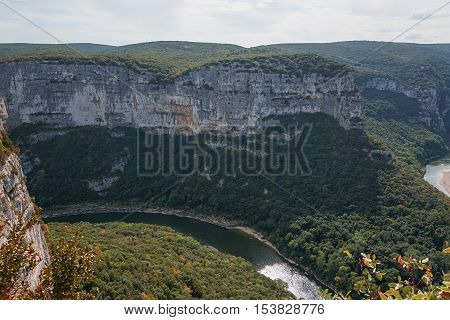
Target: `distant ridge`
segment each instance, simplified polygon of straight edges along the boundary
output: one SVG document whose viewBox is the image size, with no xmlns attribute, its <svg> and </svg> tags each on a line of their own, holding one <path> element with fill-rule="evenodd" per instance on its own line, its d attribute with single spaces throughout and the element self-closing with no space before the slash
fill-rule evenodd
<svg viewBox="0 0 450 320">
<path fill-rule="evenodd" d="M 91 43 L 67 43 L 70 47 L 84 53 L 144 53 L 150 51 L 162 51 L 169 50 L 183 52 L 205 53 L 223 51 L 243 51 L 255 49 L 265 49 L 274 48 L 295 51 L 332 54 L 332 52 L 339 52 L 343 53 L 347 50 L 362 51 L 372 50 L 382 45 L 386 45 L 399 49 L 411 49 L 411 48 L 447 54 L 450 53 L 450 44 L 428 44 L 406 43 L 393 43 L 373 41 L 348 41 L 324 43 L 282 43 L 278 44 L 264 45 L 248 48 L 233 44 L 212 43 L 183 41 L 156 41 L 154 42 L 146 42 L 119 46 Z M 68 48 L 63 44 L 42 44 L 20 43 L 0 43 L 0 57 L 3 56 L 20 54 L 55 49 Z"/>
<path fill-rule="evenodd" d="M 5 56 L 41 52 L 51 50 L 67 49 L 71 48 L 83 53 L 91 54 L 106 53 L 135 53 L 158 52 L 169 50 L 175 52 L 182 52 L 201 53 L 205 54 L 212 53 L 225 53 L 234 51 L 245 50 L 245 48 L 234 44 L 204 43 L 180 41 L 158 41 L 154 42 L 149 42 L 117 46 L 89 43 L 81 43 L 55 44 L 40 44 L 18 43 L 8 43 L 0 44 L 0 57 Z"/>
<path fill-rule="evenodd" d="M 178 74 L 183 71 L 198 66 L 230 57 L 245 57 L 250 55 L 285 54 L 315 54 L 356 67 L 364 77 L 369 76 L 386 77 L 399 80 L 406 85 L 414 87 L 418 85 L 429 88 L 450 87 L 450 44 L 434 44 L 396 43 L 369 41 L 351 41 L 327 43 L 290 43 L 266 45 L 248 48 L 232 44 L 209 43 L 180 41 L 157 41 L 117 46 L 88 43 L 70 43 L 70 47 L 84 54 L 93 55 L 90 59 L 104 63 L 117 60 L 128 63 L 137 69 L 152 67 L 162 68 L 171 74 Z M 53 58 L 56 56 L 58 61 L 74 58 L 77 52 L 72 52 L 66 45 L 58 44 L 42 44 L 10 43 L 0 45 L 0 62 Z"/>
</svg>

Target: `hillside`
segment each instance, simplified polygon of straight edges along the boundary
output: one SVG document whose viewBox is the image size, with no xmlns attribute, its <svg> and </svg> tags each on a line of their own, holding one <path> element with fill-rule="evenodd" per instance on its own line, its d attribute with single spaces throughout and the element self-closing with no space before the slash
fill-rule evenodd
<svg viewBox="0 0 450 320">
<path fill-rule="evenodd" d="M 348 42 L 328 43 L 320 44 L 278 44 L 261 47 L 264 48 L 273 48 L 298 53 L 313 53 L 338 60 L 349 64 L 359 68 L 362 73 L 372 73 L 397 78 L 412 86 L 418 85 L 425 86 L 438 87 L 446 84 L 450 77 L 450 57 L 447 52 L 449 45 L 425 45 L 405 43 L 393 43 L 361 41 Z"/>
<path fill-rule="evenodd" d="M 191 237 L 178 233 L 167 227 L 120 222 L 114 223 L 84 223 L 68 224 L 52 222 L 48 224 L 50 231 L 50 244 L 55 246 L 59 237 L 69 238 L 75 234 L 77 230 L 82 230 L 84 244 L 98 247 L 100 263 L 95 270 L 95 278 L 87 286 L 99 288 L 97 299 L 156 299 L 160 300 L 183 299 L 294 299 L 281 282 L 271 280 L 260 274 L 244 259 L 219 252 L 202 245 Z"/>
<path fill-rule="evenodd" d="M 117 48 L 119 52 L 131 52 L 138 53 L 159 52 L 164 53 L 171 52 L 175 52 L 187 54 L 193 54 L 201 56 L 216 55 L 224 55 L 245 50 L 245 48 L 237 45 L 229 44 L 206 43 L 177 41 L 159 41 L 157 42 L 151 42 L 134 44 L 119 46 Z"/>
<path fill-rule="evenodd" d="M 52 208 L 83 203 L 100 203 L 175 208 L 204 215 L 212 215 L 244 224 L 262 233 L 285 255 L 308 268 L 343 291 L 352 287 L 359 271 L 342 255 L 342 249 L 357 253 L 371 251 L 383 257 L 380 269 L 386 272 L 385 283 L 394 282 L 400 272 L 391 262 L 398 255 L 430 258 L 437 275 L 449 268 L 448 261 L 441 252 L 449 238 L 449 199 L 422 180 L 423 166 L 432 157 L 440 156 L 448 150 L 446 138 L 450 122 L 447 69 L 446 46 L 426 46 L 406 44 L 390 45 L 360 65 L 351 66 L 316 55 L 320 54 L 346 62 L 359 60 L 380 44 L 365 42 L 331 44 L 278 45 L 226 54 L 220 49 L 203 60 L 202 44 L 196 48 L 162 45 L 145 45 L 143 53 L 106 54 L 81 57 L 61 52 L 2 58 L 0 88 L 15 112 L 13 139 L 21 148 L 30 190 L 41 206 Z M 286 159 L 275 156 L 287 155 L 281 145 L 270 151 L 284 166 L 294 161 L 295 156 L 304 152 L 308 161 L 296 175 L 285 172 L 264 176 L 251 164 L 269 162 L 270 154 L 249 148 L 233 148 L 233 142 L 192 146 L 192 141 L 203 141 L 202 130 L 208 129 L 217 134 L 233 132 L 236 140 L 251 141 L 256 137 L 245 131 L 257 132 L 266 140 L 272 139 L 273 129 L 312 128 L 304 147 L 297 144 Z M 163 162 L 169 171 L 137 175 L 139 163 L 145 163 L 145 154 L 137 152 L 136 144 L 145 145 L 143 134 L 155 141 L 178 139 L 170 159 L 177 159 L 186 149 L 200 151 L 212 149 L 216 157 L 209 167 L 202 167 L 193 174 L 177 175 L 177 163 Z M 123 82 L 135 84 L 146 96 L 138 98 L 134 92 L 88 62 L 93 58 Z M 160 129 L 180 129 L 172 137 Z"/>
<path fill-rule="evenodd" d="M 225 54 L 246 49 L 240 46 L 229 44 L 204 43 L 177 41 L 160 41 L 158 42 L 152 42 L 133 44 L 121 46 L 104 45 L 89 43 L 69 43 L 68 46 L 73 49 L 85 54 L 102 53 L 153 53 L 158 52 L 162 53 L 175 52 L 189 54 L 204 55 Z M 5 43 L 0 45 L 0 56 L 7 56 L 48 51 L 56 51 L 68 47 L 62 44 L 38 44 L 16 43 Z"/>
<path fill-rule="evenodd" d="M 313 53 L 355 66 L 363 73 L 386 75 L 400 79 L 409 85 L 415 85 L 438 86 L 443 85 L 450 75 L 450 44 L 442 44 L 391 43 L 370 41 L 354 41 L 330 43 L 305 43 L 277 44 L 246 48 L 230 44 L 201 43 L 177 41 L 160 41 L 117 46 L 75 43 L 68 45 L 80 53 L 94 56 L 89 56 L 92 60 L 100 59 L 99 55 L 106 55 L 113 54 L 118 59 L 140 60 L 142 63 L 154 57 L 161 59 L 166 55 L 177 58 L 176 64 L 181 64 L 189 62 L 199 65 L 215 60 L 222 59 L 228 56 L 251 55 L 265 53 L 278 53 L 282 52 L 303 53 Z M 26 44 L 0 44 L 0 55 L 3 59 L 14 60 L 38 58 L 42 56 L 49 57 L 62 53 L 70 57 L 76 57 L 77 53 L 62 45 Z M 164 59 L 159 62 L 164 63 Z"/>
<path fill-rule="evenodd" d="M 169 42 L 154 42 L 128 45 L 119 47 L 93 44 L 69 44 L 69 47 L 62 45 L 16 44 L 0 44 L 0 62 L 23 61 L 57 61 L 61 63 L 97 63 L 101 65 L 124 65 L 138 72 L 153 72 L 159 74 L 161 81 L 170 79 L 189 69 L 200 66 L 206 63 L 223 59 L 232 54 L 239 54 L 244 48 L 234 45 L 206 43 L 197 43 L 173 41 Z"/>
<path fill-rule="evenodd" d="M 261 232 L 286 255 L 311 269 L 320 276 L 344 290 L 351 286 L 356 275 L 339 251 L 345 248 L 356 252 L 372 250 L 388 258 L 399 254 L 430 257 L 436 270 L 446 270 L 448 263 L 440 252 L 449 234 L 448 214 L 449 200 L 421 179 L 422 172 L 421 161 L 444 152 L 446 147 L 442 139 L 420 125 L 397 119 L 375 117 L 366 119 L 366 132 L 342 129 L 331 117 L 320 114 L 300 114 L 291 119 L 284 117 L 281 121 L 312 124 L 314 128 L 304 149 L 311 169 L 311 175 L 279 175 L 272 177 L 274 184 L 261 175 L 242 173 L 239 168 L 231 169 L 238 175 L 229 176 L 223 170 L 233 164 L 246 167 L 245 163 L 230 159 L 234 154 L 218 147 L 220 158 L 216 161 L 226 165 L 209 169 L 214 175 L 195 174 L 182 177 L 164 174 L 145 176 L 136 176 L 138 163 L 143 163 L 144 153 L 139 160 L 134 146 L 136 142 L 136 130 L 130 129 L 74 128 L 49 140 L 31 144 L 23 144 L 30 133 L 37 136 L 49 130 L 44 127 L 25 127 L 15 131 L 15 141 L 22 141 L 21 147 L 27 159 L 30 190 L 45 208 L 88 202 L 128 205 L 144 204 L 149 207 L 170 207 L 237 220 Z M 397 272 L 390 270 L 386 281 L 394 280 Z M 390 260 L 383 260 L 383 269 L 389 270 Z M 380 105 L 379 101 L 368 101 L 366 106 Z M 113 183 L 102 183 L 111 177 Z M 256 161 L 252 154 L 248 161 Z"/>
<path fill-rule="evenodd" d="M 51 263 L 45 237 L 38 219 L 40 210 L 30 196 L 26 184 L 26 178 L 22 170 L 21 164 L 18 156 L 19 152 L 10 139 L 6 130 L 7 113 L 4 101 L 0 99 L 0 250 L 0 299 L 10 299 L 19 297 L 22 288 L 29 288 L 34 289 L 40 285 L 42 271 Z M 23 254 L 34 262 L 29 264 L 19 262 Z M 19 242 L 18 247 L 13 246 L 14 241 Z"/>
<path fill-rule="evenodd" d="M 56 44 L 39 44 L 17 43 L 2 43 L 0 46 L 0 57 L 16 55 L 28 54 L 32 53 L 57 51 L 68 47 L 64 45 Z M 115 47 L 113 46 L 85 43 L 72 43 L 68 45 L 74 49 L 80 52 L 88 54 L 91 53 L 108 53 L 115 52 Z"/>
<path fill-rule="evenodd" d="M 408 43 L 392 43 L 368 41 L 354 41 L 331 43 L 278 44 L 249 48 L 226 44 L 200 43 L 171 41 L 167 42 L 151 42 L 117 47 L 91 44 L 71 44 L 79 53 L 60 45 L 0 44 L 0 64 L 21 61 L 38 61 L 48 63 L 56 62 L 61 64 L 74 63 L 98 64 L 102 66 L 124 66 L 138 73 L 152 73 L 159 83 L 166 83 L 191 70 L 223 61 L 234 61 L 241 60 L 245 62 L 256 57 L 267 57 L 298 54 L 310 54 L 319 55 L 351 66 L 358 84 L 362 89 L 368 87 L 401 93 L 417 100 L 422 104 L 422 111 L 418 118 L 432 129 L 442 134 L 450 131 L 450 58 L 448 44 L 439 44 L 427 45 Z"/>
<path fill-rule="evenodd" d="M 106 60 L 101 66 L 83 58 L 61 55 L 61 60 L 49 60 L 10 62 L 0 63 L 0 95 L 6 100 L 10 116 L 9 124 L 11 128 L 24 123 L 40 123 L 63 127 L 94 125 L 107 127 L 176 128 L 180 130 L 195 131 L 227 128 L 241 130 L 250 130 L 261 126 L 262 119 L 270 115 L 289 114 L 301 111 L 312 112 L 320 111 L 334 116 L 343 127 L 358 127 L 360 120 L 359 113 L 358 92 L 348 66 L 312 54 L 274 55 L 257 55 L 231 57 L 186 70 L 172 68 L 175 59 L 163 65 L 160 59 L 147 64 L 141 62 L 136 66 L 129 60 L 114 60 L 114 64 L 104 56 L 96 56 Z"/>
<path fill-rule="evenodd" d="M 101 299 L 289 299 L 296 298 L 287 291 L 284 284 L 278 281 L 273 281 L 258 273 L 249 262 L 202 245 L 193 239 L 168 228 L 127 223 L 81 224 L 64 225 L 63 223 L 50 223 L 50 233 L 48 226 L 42 227 L 39 214 L 43 210 L 38 207 L 28 193 L 25 176 L 18 156 L 19 151 L 12 143 L 5 129 L 6 109 L 3 100 L 0 100 L 0 249 L 0 299 L 63 299 L 58 294 L 60 284 L 64 289 L 64 293 L 71 293 L 70 299 L 76 298 L 77 285 L 73 283 L 72 275 L 64 274 L 69 270 L 78 273 L 77 268 L 90 268 L 82 261 L 70 256 L 70 249 L 86 251 L 92 247 L 96 248 L 96 260 L 102 262 L 96 266 L 94 279 L 83 279 L 83 290 L 95 293 L 94 297 Z M 78 230 L 82 230 L 83 238 L 79 248 L 66 247 L 60 241 L 74 238 Z M 65 267 L 64 262 L 59 261 L 66 254 L 78 263 L 68 263 L 68 269 L 63 271 L 57 267 Z M 50 274 L 56 270 L 62 274 L 56 275 L 61 282 L 54 281 Z M 81 269 L 78 276 L 83 277 Z M 46 243 L 50 242 L 50 251 Z"/>
<path fill-rule="evenodd" d="M 147 50 L 137 50 L 127 49 L 122 52 L 93 53 L 90 51 L 86 53 L 76 52 L 68 48 L 62 47 L 53 48 L 48 50 L 33 50 L 26 53 L 17 54 L 0 57 L 0 64 L 15 62 L 32 61 L 50 64 L 55 62 L 61 64 L 97 64 L 101 66 L 124 66 L 138 73 L 150 73 L 156 76 L 159 82 L 169 81 L 192 70 L 215 64 L 236 62 L 249 63 L 262 63 L 262 67 L 276 70 L 279 64 L 276 60 L 280 58 L 291 60 L 289 68 L 300 68 L 305 66 L 303 60 L 312 67 L 333 66 L 342 68 L 342 64 L 311 54 L 294 54 L 287 52 L 281 52 L 277 50 L 232 50 L 217 48 L 196 48 L 183 50 L 182 47 L 162 46 L 152 46 Z"/>
</svg>

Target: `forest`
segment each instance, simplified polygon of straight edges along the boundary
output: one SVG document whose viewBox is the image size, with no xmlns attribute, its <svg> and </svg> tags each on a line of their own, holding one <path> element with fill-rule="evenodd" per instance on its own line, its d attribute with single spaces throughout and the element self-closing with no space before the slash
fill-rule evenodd
<svg viewBox="0 0 450 320">
<path fill-rule="evenodd" d="M 325 76 L 330 77 L 342 72 L 351 71 L 350 67 L 315 54 L 307 54 L 284 52 L 277 50 L 269 50 L 257 49 L 245 51 L 227 51 L 219 50 L 212 53 L 175 51 L 154 50 L 142 53 L 104 53 L 100 54 L 82 53 L 62 48 L 12 55 L 0 56 L 0 63 L 6 63 L 26 61 L 37 61 L 43 63 L 74 64 L 94 64 L 102 66 L 114 66 L 125 67 L 137 73 L 149 73 L 155 77 L 155 83 L 164 84 L 172 81 L 177 77 L 197 68 L 220 64 L 225 67 L 232 64 L 244 69 L 254 72 L 274 72 L 299 76 L 313 72 L 317 72 Z"/>
<path fill-rule="evenodd" d="M 47 212 L 69 205 L 99 203 L 181 209 L 197 214 L 218 216 L 256 229 L 280 249 L 283 254 L 309 269 L 344 293 L 352 289 L 359 276 L 358 267 L 345 257 L 344 250 L 356 255 L 365 252 L 376 252 L 379 257 L 378 269 L 385 273 L 381 285 L 383 291 L 402 272 L 393 259 L 399 256 L 412 256 L 420 259 L 429 258 L 435 272 L 435 281 L 441 281 L 443 272 L 449 269 L 449 259 L 441 251 L 448 246 L 450 230 L 449 216 L 450 200 L 422 179 L 426 162 L 448 152 L 448 137 L 441 133 L 434 132 L 421 121 L 420 101 L 392 92 L 365 89 L 361 92 L 364 130 L 345 130 L 330 116 L 323 114 L 299 114 L 266 119 L 268 124 L 277 122 L 283 126 L 312 126 L 312 131 L 303 149 L 312 174 L 266 176 L 259 173 L 243 174 L 238 165 L 239 160 L 245 168 L 250 160 L 269 156 L 263 154 L 240 158 L 241 152 L 229 152 L 224 148 L 216 147 L 220 162 L 213 163 L 214 176 L 202 172 L 182 177 L 175 175 L 138 176 L 138 164 L 145 162 L 144 154 L 136 152 L 136 143 L 143 145 L 141 131 L 129 128 L 80 127 L 64 129 L 64 135 L 57 135 L 50 140 L 33 143 L 29 138 L 31 134 L 61 130 L 39 124 L 22 126 L 11 132 L 14 143 L 21 149 L 22 159 L 32 170 L 27 174 L 29 191 Z M 236 63 L 256 72 L 302 73 L 317 70 L 329 76 L 342 72 L 353 71 L 361 82 L 372 76 L 386 76 L 423 89 L 447 90 L 450 77 L 448 55 L 445 47 L 395 44 L 374 58 L 364 60 L 367 48 L 375 48 L 382 43 L 353 42 L 344 44 L 310 45 L 280 45 L 248 49 L 236 47 L 200 45 L 197 49 L 178 43 L 134 47 L 135 51 L 125 49 L 99 54 L 94 50 L 81 55 L 62 50 L 35 52 L 20 51 L 16 55 L 1 57 L 0 62 L 29 61 L 58 61 L 62 63 L 91 63 L 123 65 L 139 72 L 152 72 L 162 83 L 195 68 L 216 63 Z M 106 178 L 113 178 L 114 182 L 109 188 L 96 192 L 90 185 Z M 226 163 L 236 174 L 228 175 L 218 163 Z M 341 62 L 327 61 L 315 54 L 331 57 Z M 287 150 L 275 149 L 273 156 L 284 154 Z M 183 149 L 181 145 L 173 151 L 178 157 Z M 353 60 L 352 67 L 341 64 Z M 171 139 L 169 134 L 161 139 Z M 301 150 L 289 150 L 296 154 Z"/>
<path fill-rule="evenodd" d="M 304 55 L 317 55 L 352 66 L 358 80 L 362 83 L 372 77 L 383 77 L 398 80 L 412 87 L 431 88 L 441 89 L 449 87 L 450 71 L 449 44 L 437 44 L 391 43 L 372 41 L 352 41 L 320 44 L 308 43 L 277 44 L 247 48 L 230 44 L 198 43 L 178 41 L 157 42 L 141 43 L 117 47 L 93 44 L 70 44 L 70 49 L 64 45 L 0 44 L 0 62 L 25 61 L 56 61 L 62 63 L 98 63 L 104 65 L 125 65 L 138 72 L 153 72 L 158 75 L 160 79 L 170 79 L 190 69 L 223 60 L 230 60 L 245 59 L 256 56 L 291 55 L 299 54 Z"/>
<path fill-rule="evenodd" d="M 366 115 L 365 130 L 345 130 L 331 117 L 321 114 L 299 114 L 293 117 L 278 117 L 279 123 L 314 124 L 305 150 L 312 175 L 276 176 L 268 178 L 262 175 L 247 176 L 238 172 L 235 176 L 227 176 L 220 170 L 208 179 L 204 175 L 196 174 L 181 178 L 175 175 L 137 176 L 137 163 L 144 161 L 132 146 L 136 144 L 137 134 L 136 129 L 122 128 L 111 130 L 104 128 L 72 128 L 65 135 L 31 145 L 27 143 L 27 133 L 50 129 L 33 126 L 23 126 L 13 132 L 14 139 L 28 159 L 40 159 L 28 176 L 30 193 L 36 197 L 38 204 L 49 210 L 70 204 L 101 203 L 176 208 L 202 214 L 220 216 L 249 226 L 261 232 L 288 257 L 312 270 L 323 279 L 345 291 L 350 289 L 357 276 L 357 272 L 341 253 L 345 249 L 355 253 L 373 251 L 382 256 L 381 266 L 386 272 L 386 283 L 397 277 L 398 271 L 390 262 L 396 255 L 410 255 L 430 258 L 436 270 L 447 270 L 449 261 L 441 251 L 448 239 L 449 229 L 448 216 L 449 200 L 422 180 L 422 165 L 429 158 L 440 155 L 447 150 L 443 138 L 429 131 L 412 118 L 406 121 L 394 116 L 410 103 L 402 104 L 398 97 L 382 100 L 374 94 L 367 93 L 365 100 Z M 113 175 L 121 178 L 103 193 L 88 189 L 87 182 Z M 112 165 L 121 159 L 126 159 L 125 170 L 112 173 Z M 219 154 L 232 164 L 228 154 L 219 148 Z M 369 152 L 383 149 L 388 153 Z"/>
<path fill-rule="evenodd" d="M 95 299 L 157 299 L 161 300 L 184 299 L 294 299 L 293 295 L 287 291 L 282 282 L 271 280 L 258 273 L 251 264 L 243 259 L 208 248 L 189 236 L 176 232 L 167 227 L 135 223 L 118 222 L 100 223 L 79 223 L 69 224 L 58 222 L 49 222 L 48 231 L 51 247 L 56 246 L 59 238 L 70 238 L 78 232 L 82 234 L 81 245 L 96 248 L 98 263 L 95 267 L 94 278 L 84 283 L 85 290 L 96 291 Z"/>
</svg>

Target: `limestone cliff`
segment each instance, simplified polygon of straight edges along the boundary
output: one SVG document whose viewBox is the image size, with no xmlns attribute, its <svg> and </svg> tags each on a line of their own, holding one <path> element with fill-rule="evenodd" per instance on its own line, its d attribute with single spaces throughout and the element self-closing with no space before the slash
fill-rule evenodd
<svg viewBox="0 0 450 320">
<path fill-rule="evenodd" d="M 1 224 L 0 235 L 0 247 L 5 243 L 11 229 L 11 225 L 19 223 L 28 224 L 35 212 L 34 204 L 28 192 L 25 182 L 25 177 L 23 173 L 19 159 L 15 153 L 5 152 L 2 144 L 2 160 L 0 163 L 0 220 Z M 26 276 L 31 288 L 34 289 L 40 282 L 40 274 L 42 270 L 50 261 L 47 245 L 40 224 L 36 223 L 31 226 L 27 229 L 25 241 L 31 245 L 37 255 L 39 260 L 33 270 Z M 0 98 L 0 130 L 3 132 L 7 113 L 4 101 Z M 18 219 L 22 216 L 22 220 Z"/>
<path fill-rule="evenodd" d="M 284 73 L 256 71 L 237 62 L 212 64 L 186 73 L 170 82 L 162 84 L 151 72 L 139 74 L 125 67 L 117 66 L 100 66 L 92 64 L 61 64 L 49 62 L 15 62 L 0 64 L 0 96 L 7 102 L 10 118 L 8 125 L 13 128 L 23 123 L 44 123 L 60 127 L 94 125 L 113 127 L 124 126 L 155 128 L 179 128 L 197 131 L 204 129 L 251 129 L 260 126 L 264 117 L 280 114 L 291 114 L 301 112 L 322 112 L 332 115 L 346 128 L 360 126 L 360 110 L 359 95 L 351 74 L 345 73 L 336 77 L 326 76 L 312 72 L 308 74 L 296 75 Z"/>
<path fill-rule="evenodd" d="M 371 88 L 383 91 L 390 91 L 403 94 L 408 97 L 417 99 L 421 103 L 422 114 L 420 120 L 426 124 L 431 128 L 439 132 L 445 132 L 446 130 L 450 130 L 450 124 L 447 124 L 448 128 L 443 120 L 450 109 L 450 96 L 446 96 L 445 93 L 441 92 L 434 88 L 423 88 L 419 86 L 411 87 L 413 86 L 408 86 L 397 80 L 389 78 L 378 78 L 376 77 L 369 80 L 365 85 L 366 88 Z"/>
</svg>

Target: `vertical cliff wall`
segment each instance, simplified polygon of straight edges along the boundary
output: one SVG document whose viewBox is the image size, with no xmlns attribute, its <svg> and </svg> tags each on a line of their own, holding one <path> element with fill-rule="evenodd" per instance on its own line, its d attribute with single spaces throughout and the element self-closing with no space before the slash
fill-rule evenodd
<svg viewBox="0 0 450 320">
<path fill-rule="evenodd" d="M 28 224 L 35 213 L 34 204 L 29 194 L 25 183 L 25 179 L 18 156 L 12 152 L 8 152 L 4 147 L 4 140 L 1 145 L 0 176 L 0 220 L 1 224 L 0 237 L 0 248 L 6 242 L 12 226 L 19 223 Z M 41 227 L 39 223 L 35 223 L 27 228 L 25 240 L 33 249 L 37 255 L 38 260 L 36 265 L 29 274 L 25 275 L 32 289 L 36 288 L 40 281 L 40 275 L 42 270 L 50 261 L 47 245 Z M 0 131 L 5 131 L 5 123 L 7 115 L 4 101 L 0 98 Z"/>
<path fill-rule="evenodd" d="M 450 130 L 450 123 L 446 123 L 445 120 L 450 109 L 450 96 L 444 92 L 440 92 L 434 88 L 422 88 L 419 86 L 414 87 L 408 86 L 400 82 L 400 81 L 388 78 L 371 78 L 365 85 L 366 88 L 371 88 L 383 91 L 390 91 L 402 94 L 411 98 L 417 99 L 421 105 L 421 114 L 419 120 L 435 131 L 440 132 L 445 132 Z"/>
<path fill-rule="evenodd" d="M 124 126 L 155 128 L 187 128 L 195 131 L 205 129 L 251 129 L 260 126 L 263 118 L 271 115 L 290 114 L 301 112 L 322 112 L 332 115 L 346 128 L 360 126 L 360 110 L 359 95 L 351 74 L 345 73 L 335 76 L 309 70 L 302 72 L 279 72 L 275 70 L 256 70 L 239 62 L 220 63 L 206 66 L 186 73 L 170 82 L 162 82 L 150 72 L 140 74 L 122 66 L 101 66 L 90 64 L 73 64 L 31 62 L 0 63 L 0 96 L 7 102 L 10 118 L 8 122 L 12 128 L 23 123 L 44 123 L 61 127 L 93 125 L 113 127 Z"/>
</svg>

